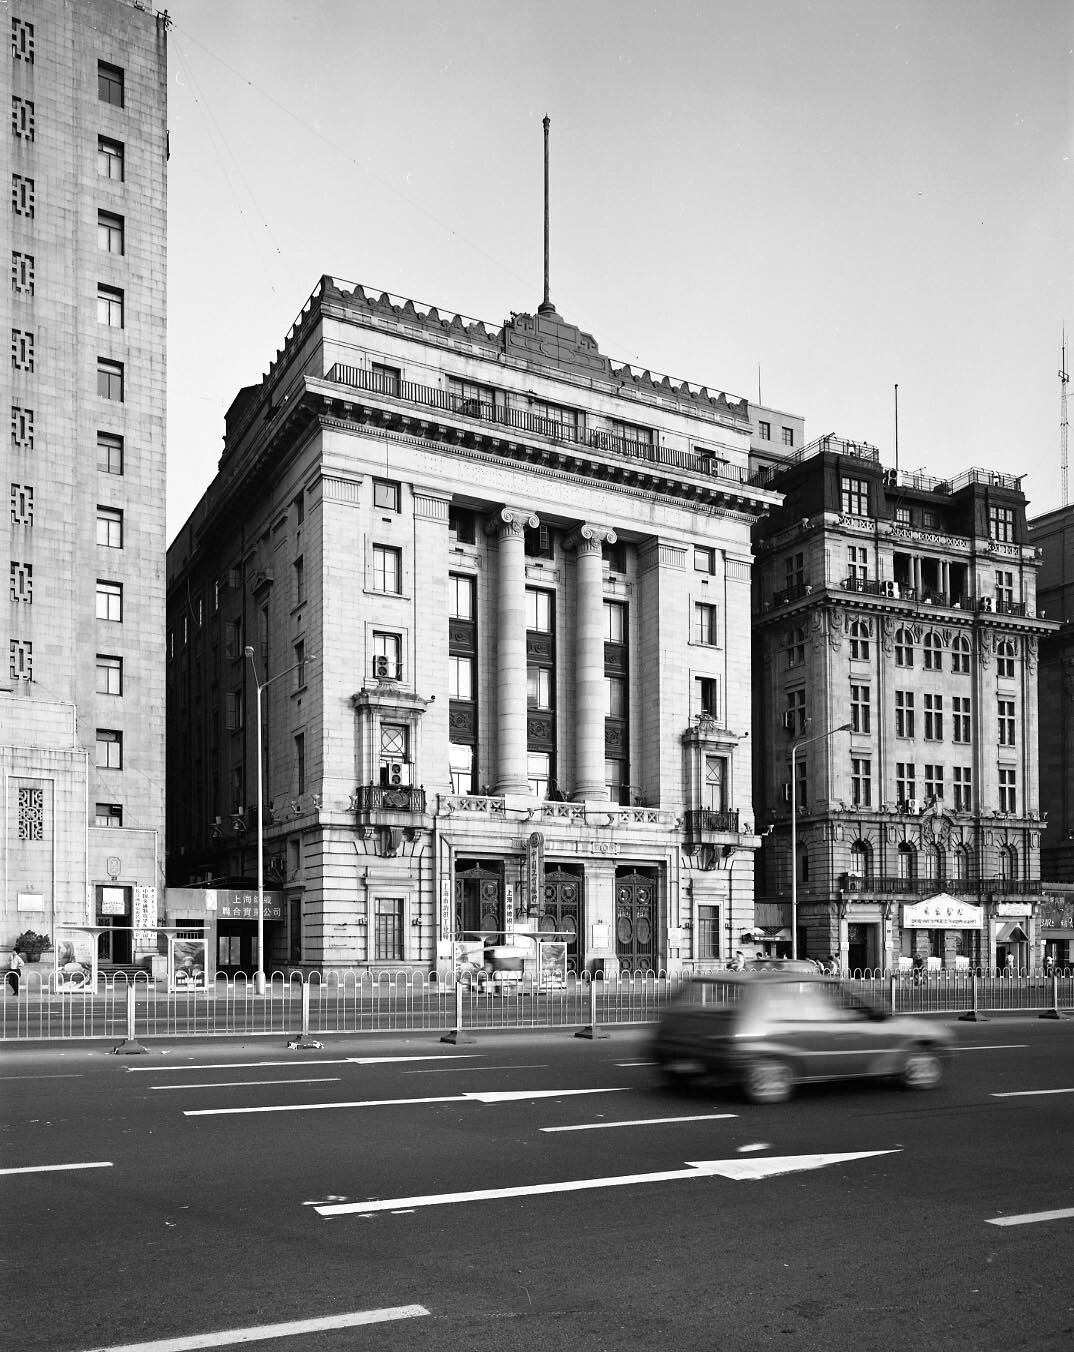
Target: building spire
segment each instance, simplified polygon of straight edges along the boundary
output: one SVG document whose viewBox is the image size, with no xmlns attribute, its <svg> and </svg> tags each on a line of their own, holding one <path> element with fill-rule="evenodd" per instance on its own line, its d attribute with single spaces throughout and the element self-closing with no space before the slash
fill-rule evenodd
<svg viewBox="0 0 1074 1352">
<path fill-rule="evenodd" d="M 537 311 L 542 314 L 555 312 L 555 308 L 550 298 L 549 265 L 549 138 L 550 119 L 547 114 L 543 117 L 544 140 L 544 242 L 543 299 Z"/>
</svg>

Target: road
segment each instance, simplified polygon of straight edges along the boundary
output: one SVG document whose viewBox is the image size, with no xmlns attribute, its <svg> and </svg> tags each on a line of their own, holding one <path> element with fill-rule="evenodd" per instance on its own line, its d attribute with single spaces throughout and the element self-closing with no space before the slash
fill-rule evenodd
<svg viewBox="0 0 1074 1352">
<path fill-rule="evenodd" d="M 562 1032 L 484 1035 L 471 1044 L 441 1045 L 433 1035 L 342 1037 L 319 1049 L 292 1050 L 283 1038 L 155 1042 L 146 1056 L 110 1056 L 110 1044 L 6 1047 L 0 1052 L 0 1164 L 6 1333 L 23 1352 L 78 1352 L 134 1346 L 156 1352 L 235 1346 L 311 1351 L 445 1349 L 743 1349 L 1062 1349 L 1074 1347 L 1074 1170 L 1074 1023 L 1023 1016 L 954 1024 L 960 1044 L 948 1084 L 925 1096 L 877 1085 L 810 1089 L 782 1107 L 751 1107 L 729 1094 L 675 1094 L 657 1086 L 641 1029 L 589 1042 Z"/>
</svg>

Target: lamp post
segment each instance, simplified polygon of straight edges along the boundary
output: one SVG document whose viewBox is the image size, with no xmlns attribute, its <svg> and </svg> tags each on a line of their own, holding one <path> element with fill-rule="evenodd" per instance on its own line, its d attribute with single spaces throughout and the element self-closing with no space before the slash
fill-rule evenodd
<svg viewBox="0 0 1074 1352">
<path fill-rule="evenodd" d="M 799 750 L 807 746 L 830 738 L 838 733 L 852 730 L 852 726 L 849 722 L 817 735 L 794 743 L 791 749 L 790 800 L 791 818 L 791 910 L 792 958 L 798 958 L 797 928 L 797 806 L 796 783 L 796 757 Z"/>
<path fill-rule="evenodd" d="M 308 657 L 262 682 L 258 680 L 253 647 L 246 645 L 243 653 L 249 662 L 256 693 L 257 809 L 257 881 L 258 901 L 257 924 L 257 967 L 254 974 L 256 995 L 265 995 L 266 979 L 264 969 L 264 868 L 263 755 L 262 692 L 275 681 L 307 665 L 314 658 Z"/>
</svg>

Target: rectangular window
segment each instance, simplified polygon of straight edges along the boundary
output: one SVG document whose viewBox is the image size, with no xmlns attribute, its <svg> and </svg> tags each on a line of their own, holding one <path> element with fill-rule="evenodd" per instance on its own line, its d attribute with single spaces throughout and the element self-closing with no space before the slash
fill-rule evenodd
<svg viewBox="0 0 1074 1352">
<path fill-rule="evenodd" d="M 9 674 L 12 681 L 26 680 L 30 682 L 33 678 L 33 660 L 32 641 L 12 639 L 9 642 Z"/>
<path fill-rule="evenodd" d="M 119 731 L 107 729 L 96 729 L 96 768 L 121 769 L 123 762 L 123 734 Z"/>
<path fill-rule="evenodd" d="M 526 607 L 526 628 L 530 631 L 545 633 L 552 633 L 552 594 L 547 591 L 527 588 L 525 593 Z"/>
<path fill-rule="evenodd" d="M 13 602 L 25 604 L 31 604 L 33 599 L 33 568 L 31 564 L 17 561 L 11 561 L 10 568 L 10 595 Z"/>
<path fill-rule="evenodd" d="M 452 742 L 449 747 L 449 771 L 453 794 L 468 794 L 472 792 L 473 784 L 473 747 L 467 744 Z"/>
<path fill-rule="evenodd" d="M 96 693 L 109 696 L 120 696 L 123 692 L 123 666 L 122 657 L 97 654 L 96 659 Z"/>
<path fill-rule="evenodd" d="M 942 765 L 925 763 L 924 772 L 925 798 L 930 799 L 942 800 L 944 795 L 944 773 Z"/>
<path fill-rule="evenodd" d="M 848 580 L 852 588 L 868 580 L 868 548 L 864 546 L 849 546 L 847 551 L 848 559 Z"/>
<path fill-rule="evenodd" d="M 13 251 L 11 269 L 11 289 L 14 294 L 32 296 L 35 292 L 35 259 L 33 255 L 18 251 Z"/>
<path fill-rule="evenodd" d="M 450 618 L 472 621 L 474 617 L 474 578 L 462 575 L 451 574 L 449 578 L 449 596 Z"/>
<path fill-rule="evenodd" d="M 967 638 L 960 635 L 953 639 L 951 647 L 951 672 L 958 674 L 968 674 L 970 670 L 970 646 Z"/>
<path fill-rule="evenodd" d="M 302 690 L 306 687 L 307 679 L 307 670 L 304 640 L 298 640 L 292 646 L 292 664 L 293 672 L 292 691 L 297 692 Z"/>
<path fill-rule="evenodd" d="M 35 179 L 19 174 L 12 174 L 12 209 L 15 214 L 30 218 L 35 217 Z"/>
<path fill-rule="evenodd" d="M 108 326 L 122 329 L 124 325 L 124 293 L 122 289 L 109 286 L 99 283 L 97 294 L 97 315 L 98 323 Z"/>
<path fill-rule="evenodd" d="M 34 64 L 34 24 L 19 18 L 12 17 L 12 59 L 23 61 L 29 64 Z"/>
<path fill-rule="evenodd" d="M 943 697 L 939 695 L 924 694 L 923 698 L 924 710 L 924 736 L 926 740 L 934 740 L 938 741 L 943 739 Z"/>
<path fill-rule="evenodd" d="M 786 652 L 788 668 L 804 665 L 805 661 L 805 627 L 797 627 L 788 632 Z M 858 656 L 857 651 L 852 651 L 852 656 Z"/>
<path fill-rule="evenodd" d="M 373 545 L 373 587 L 376 591 L 394 594 L 401 594 L 402 568 L 401 551 L 397 548 L 383 545 Z"/>
<path fill-rule="evenodd" d="M 122 68 L 110 64 L 103 61 L 98 61 L 98 96 L 99 100 L 117 107 L 124 107 L 124 72 Z"/>
<path fill-rule="evenodd" d="M 120 402 L 124 402 L 124 368 L 123 363 L 99 357 L 97 361 L 97 393 L 99 397 Z"/>
<path fill-rule="evenodd" d="M 538 399 L 530 399 L 530 419 L 533 430 L 558 439 L 576 440 L 584 431 L 584 417 L 579 411 Z"/>
<path fill-rule="evenodd" d="M 506 393 L 493 387 L 469 380 L 448 376 L 448 389 L 452 399 L 451 408 L 465 416 L 491 421 L 502 420 L 505 413 Z"/>
<path fill-rule="evenodd" d="M 625 719 L 627 715 L 626 700 L 626 680 L 622 677 L 605 675 L 605 717 L 620 720 Z"/>
<path fill-rule="evenodd" d="M 694 603 L 694 622 L 693 641 L 698 644 L 709 646 L 716 646 L 718 641 L 717 608 L 714 604 L 705 603 Z"/>
<path fill-rule="evenodd" d="M 542 799 L 547 797 L 549 783 L 551 775 L 551 753 L 530 751 L 527 755 L 527 775 L 530 792 L 535 796 Z"/>
<path fill-rule="evenodd" d="M 296 771 L 296 792 L 300 795 L 306 792 L 306 757 L 304 733 L 299 733 L 294 736 L 295 763 Z"/>
<path fill-rule="evenodd" d="M 466 509 L 450 505 L 448 519 L 449 535 L 453 537 L 457 544 L 474 544 L 476 540 L 476 514 Z"/>
<path fill-rule="evenodd" d="M 720 720 L 719 685 L 717 678 L 707 677 L 698 677 L 696 681 L 698 696 L 698 711 L 707 715 L 718 722 Z"/>
<path fill-rule="evenodd" d="M 98 431 L 97 436 L 97 467 L 99 471 L 110 474 L 122 475 L 124 471 L 124 439 L 121 435 Z"/>
<path fill-rule="evenodd" d="M 241 689 L 239 690 L 229 690 L 225 692 L 225 728 L 229 731 L 239 731 L 243 725 L 243 715 L 244 709 Z"/>
<path fill-rule="evenodd" d="M 401 500 L 399 484 L 390 481 L 375 479 L 373 483 L 373 496 L 374 508 L 399 513 Z"/>
<path fill-rule="evenodd" d="M 999 745 L 1012 747 L 1016 745 L 1015 718 L 1015 701 L 1007 699 L 998 699 L 998 739 Z"/>
<path fill-rule="evenodd" d="M 997 677 L 1001 679 L 1008 679 L 1013 680 L 1015 676 L 1015 650 L 1013 642 L 1009 640 L 1001 640 L 997 645 Z"/>
<path fill-rule="evenodd" d="M 125 251 L 125 222 L 123 216 L 110 212 L 98 210 L 98 248 L 102 251 L 115 255 L 123 255 Z"/>
<path fill-rule="evenodd" d="M 552 670 L 547 667 L 543 667 L 530 664 L 527 668 L 527 707 L 546 711 L 552 707 Z"/>
<path fill-rule="evenodd" d="M 621 759 L 606 758 L 605 763 L 604 783 L 608 793 L 608 799 L 610 803 L 621 804 L 628 801 L 628 788 L 625 782 L 626 763 Z"/>
<path fill-rule="evenodd" d="M 911 508 L 903 505 L 897 505 L 895 508 L 895 520 L 897 523 L 909 526 L 912 522 Z"/>
<path fill-rule="evenodd" d="M 33 374 L 35 367 L 35 336 L 33 332 L 16 329 L 11 329 L 11 363 L 13 369 Z"/>
<path fill-rule="evenodd" d="M 123 547 L 123 512 L 118 509 L 98 505 L 96 519 L 96 543 L 101 546 L 118 549 Z"/>
<path fill-rule="evenodd" d="M 1014 509 L 990 505 L 989 510 L 989 532 L 992 539 L 1002 542 L 1012 542 L 1014 538 Z"/>
<path fill-rule="evenodd" d="M 123 824 L 123 812 L 122 805 L 98 802 L 95 806 L 95 826 L 120 828 Z"/>
<path fill-rule="evenodd" d="M 1014 813 L 1017 809 L 1016 771 L 1012 768 L 1000 768 L 998 773 L 1000 812 Z"/>
<path fill-rule="evenodd" d="M 451 655 L 449 659 L 449 698 L 467 701 L 473 701 L 473 662 L 471 658 Z"/>
<path fill-rule="evenodd" d="M 651 448 L 654 443 L 654 434 L 652 429 L 620 420 L 612 419 L 611 424 L 611 435 L 615 441 L 619 442 L 627 453 L 635 454 L 643 448 Z"/>
<path fill-rule="evenodd" d="M 703 807 L 716 812 L 724 812 L 727 807 L 727 761 L 725 757 L 716 755 L 705 755 L 705 777 Z"/>
<path fill-rule="evenodd" d="M 915 734 L 915 692 L 896 690 L 895 695 L 895 733 L 897 737 L 913 738 Z"/>
<path fill-rule="evenodd" d="M 996 570 L 995 575 L 995 593 L 994 597 L 996 610 L 1001 613 L 1008 613 L 1014 602 L 1014 573 L 1009 570 Z"/>
<path fill-rule="evenodd" d="M 953 696 L 952 701 L 952 737 L 954 742 L 968 744 L 971 740 L 971 702 L 969 697 Z"/>
<path fill-rule="evenodd" d="M 868 481 L 849 476 L 841 476 L 841 509 L 844 514 L 859 516 L 868 516 Z"/>
<path fill-rule="evenodd" d="M 869 686 L 851 684 L 851 719 L 852 731 L 856 733 L 868 734 L 871 729 L 871 709 L 870 705 L 871 693 Z"/>
<path fill-rule="evenodd" d="M 34 410 L 18 406 L 12 406 L 11 415 L 11 441 L 13 449 L 25 451 L 34 451 Z"/>
<path fill-rule="evenodd" d="M 968 767 L 953 767 L 953 806 L 955 811 L 972 811 L 972 770 Z"/>
<path fill-rule="evenodd" d="M 304 556 L 299 556 L 293 562 L 293 585 L 294 603 L 296 607 L 302 605 L 306 599 L 306 593 L 304 567 Z"/>
<path fill-rule="evenodd" d="M 35 140 L 35 106 L 33 101 L 13 96 L 11 100 L 12 120 L 12 132 L 16 138 L 31 141 Z"/>
<path fill-rule="evenodd" d="M 125 176 L 125 148 L 123 143 L 99 135 L 98 140 L 97 163 L 97 176 L 115 181 L 123 181 Z"/>
<path fill-rule="evenodd" d="M 866 807 L 871 805 L 871 758 L 851 758 L 851 785 L 853 805 L 857 807 Z"/>
<path fill-rule="evenodd" d="M 374 961 L 400 961 L 404 960 L 403 919 L 404 902 L 402 898 L 375 897 L 375 912 Z"/>
<path fill-rule="evenodd" d="M 372 636 L 373 658 L 373 676 L 378 679 L 400 680 L 402 676 L 402 664 L 401 660 L 402 638 L 400 634 L 386 631 L 374 631 Z"/>
<path fill-rule="evenodd" d="M 760 439 L 766 441 L 771 441 L 771 421 L 758 420 L 758 434 Z"/>
<path fill-rule="evenodd" d="M 380 363 L 375 362 L 371 363 L 372 386 L 375 391 L 397 397 L 400 393 L 401 381 L 401 370 L 396 367 Z"/>
<path fill-rule="evenodd" d="M 917 795 L 916 784 L 916 767 L 914 763 L 908 763 L 896 762 L 896 801 L 901 805 L 916 799 Z"/>
<path fill-rule="evenodd" d="M 807 718 L 806 711 L 806 694 L 804 688 L 786 693 L 786 707 L 784 717 L 784 730 L 795 736 L 800 736 L 805 732 Z"/>
<path fill-rule="evenodd" d="M 716 553 L 715 548 L 695 546 L 694 551 L 694 571 L 711 575 L 715 574 L 715 561 Z"/>
<path fill-rule="evenodd" d="M 697 955 L 700 960 L 711 960 L 720 958 L 720 907 L 698 903 L 697 912 Z"/>
<path fill-rule="evenodd" d="M 121 622 L 123 609 L 123 592 L 122 583 L 98 580 L 96 584 L 96 618 L 102 620 Z"/>
<path fill-rule="evenodd" d="M 786 426 L 782 426 L 781 430 L 782 444 L 787 447 L 794 447 L 794 432 L 793 428 Z"/>
<path fill-rule="evenodd" d="M 626 606 L 616 602 L 604 602 L 605 633 L 604 637 L 607 644 L 623 645 L 626 640 Z"/>
</svg>

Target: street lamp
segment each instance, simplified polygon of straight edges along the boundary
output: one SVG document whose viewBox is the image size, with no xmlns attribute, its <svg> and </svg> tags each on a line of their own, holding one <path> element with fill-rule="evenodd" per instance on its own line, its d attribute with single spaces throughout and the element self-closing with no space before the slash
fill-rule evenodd
<svg viewBox="0 0 1074 1352">
<path fill-rule="evenodd" d="M 264 945 L 264 870 L 263 753 L 262 706 L 262 692 L 275 681 L 307 665 L 314 657 L 307 657 L 261 683 L 257 677 L 253 646 L 246 645 L 244 651 L 249 662 L 256 693 L 257 801 L 257 883 L 258 896 L 257 933 L 257 967 L 254 975 L 256 995 L 264 995 L 266 986 L 263 957 Z"/>
<path fill-rule="evenodd" d="M 852 730 L 852 725 L 848 722 L 821 734 L 793 743 L 791 750 L 790 798 L 791 822 L 791 920 L 792 958 L 798 958 L 797 928 L 797 811 L 796 788 L 796 757 L 799 750 L 809 745 L 830 738 L 838 733 Z"/>
</svg>

